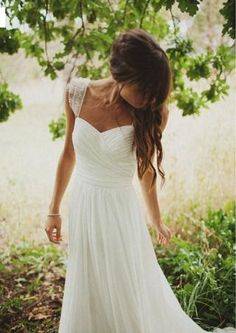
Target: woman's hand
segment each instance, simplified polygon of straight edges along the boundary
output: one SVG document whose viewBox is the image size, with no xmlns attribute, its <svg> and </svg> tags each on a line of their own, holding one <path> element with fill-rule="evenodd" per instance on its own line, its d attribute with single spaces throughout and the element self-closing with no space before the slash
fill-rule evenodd
<svg viewBox="0 0 236 333">
<path fill-rule="evenodd" d="M 168 226 L 161 222 L 162 223 L 155 224 L 155 228 L 157 229 L 158 235 L 158 239 L 160 243 L 165 245 L 166 244 L 168 243 L 172 235 L 172 234 Z"/>
<path fill-rule="evenodd" d="M 49 241 L 54 242 L 52 243 L 60 244 L 61 239 L 62 241 L 61 230 L 61 225 L 62 221 L 60 216 L 48 216 L 47 219 L 45 227 L 45 230 L 47 234 Z"/>
</svg>

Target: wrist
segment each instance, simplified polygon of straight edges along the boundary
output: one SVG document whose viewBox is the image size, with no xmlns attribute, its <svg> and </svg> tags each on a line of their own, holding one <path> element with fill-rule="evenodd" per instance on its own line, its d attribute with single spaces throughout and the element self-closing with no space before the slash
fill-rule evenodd
<svg viewBox="0 0 236 333">
<path fill-rule="evenodd" d="M 159 228 L 163 226 L 163 221 L 160 219 L 153 219 L 151 220 L 153 225 L 155 226 L 153 227 Z"/>
<path fill-rule="evenodd" d="M 155 215 L 151 214 L 150 217 L 151 221 L 153 224 L 158 226 L 163 225 L 163 222 L 159 214 L 157 215 Z"/>
<path fill-rule="evenodd" d="M 49 205 L 48 215 L 49 214 L 60 214 L 60 208 L 58 206 L 54 205 Z"/>
<path fill-rule="evenodd" d="M 153 222 L 154 227 L 156 227 L 158 229 L 162 227 L 163 226 L 163 222 L 161 221 L 157 221 L 159 222 Z"/>
<path fill-rule="evenodd" d="M 58 210 L 49 210 L 48 213 L 48 215 L 60 215 L 60 211 Z"/>
</svg>

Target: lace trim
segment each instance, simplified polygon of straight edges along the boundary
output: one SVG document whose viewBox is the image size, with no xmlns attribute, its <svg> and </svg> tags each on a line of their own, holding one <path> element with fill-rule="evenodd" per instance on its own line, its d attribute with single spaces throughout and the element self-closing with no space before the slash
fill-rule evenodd
<svg viewBox="0 0 236 333">
<path fill-rule="evenodd" d="M 69 104 L 71 107 L 75 115 L 78 116 L 80 111 L 83 100 L 86 90 L 86 86 L 89 80 L 90 79 L 84 78 L 77 78 L 75 77 L 71 79 L 71 81 L 67 84 L 68 98 Z"/>
</svg>

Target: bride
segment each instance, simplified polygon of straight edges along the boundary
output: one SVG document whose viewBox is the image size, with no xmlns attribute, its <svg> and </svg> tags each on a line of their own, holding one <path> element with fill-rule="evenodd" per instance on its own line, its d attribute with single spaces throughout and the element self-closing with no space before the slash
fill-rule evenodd
<svg viewBox="0 0 236 333">
<path fill-rule="evenodd" d="M 152 224 L 157 230 L 159 243 L 165 245 L 169 242 L 172 232 L 162 220 L 156 190 L 157 169 L 164 183 L 165 173 L 161 166 L 163 155 L 161 139 L 163 131 L 168 121 L 168 101 L 172 87 L 172 75 L 169 60 L 165 52 L 150 34 L 141 29 L 132 29 L 119 35 L 113 43 L 110 58 L 111 77 L 95 81 L 82 77 L 75 77 L 67 84 L 65 92 L 66 132 L 65 145 L 58 165 L 53 193 L 45 228 L 49 241 L 58 244 L 62 240 L 61 229 L 60 203 L 75 166 L 72 191 L 70 195 L 67 266 L 59 329 L 59 333 L 201 333 L 206 332 L 191 319 L 182 309 L 157 260 L 142 208 L 132 182 L 136 170 Z M 224 332 L 235 332 L 234 328 L 224 328 Z M 214 332 L 223 331 L 216 328 Z"/>
</svg>

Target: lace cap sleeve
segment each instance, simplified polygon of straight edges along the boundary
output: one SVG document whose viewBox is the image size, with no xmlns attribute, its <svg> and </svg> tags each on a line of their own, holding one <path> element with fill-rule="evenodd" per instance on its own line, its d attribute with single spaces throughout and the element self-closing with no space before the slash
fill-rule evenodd
<svg viewBox="0 0 236 333">
<path fill-rule="evenodd" d="M 68 84 L 67 83 L 66 89 L 68 93 L 68 101 L 71 108 L 75 115 L 78 116 L 80 111 L 85 94 L 87 85 L 89 81 L 89 79 L 87 78 L 81 78 L 75 77 L 73 78 L 72 78 Z"/>
</svg>

